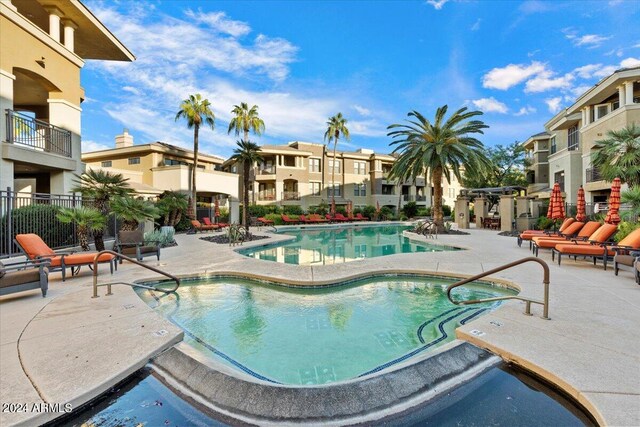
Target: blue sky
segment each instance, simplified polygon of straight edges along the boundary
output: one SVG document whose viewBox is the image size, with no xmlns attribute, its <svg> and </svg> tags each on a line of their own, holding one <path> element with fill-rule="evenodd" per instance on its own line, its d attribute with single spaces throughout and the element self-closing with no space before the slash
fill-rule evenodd
<svg viewBox="0 0 640 427">
<path fill-rule="evenodd" d="M 348 118 L 352 141 L 340 143 L 343 149 L 371 148 L 381 152 L 390 152 L 386 126 L 404 121 L 408 112 L 415 109 L 431 118 L 439 105 L 448 104 L 451 110 L 464 106 L 485 111 L 483 119 L 490 127 L 481 139 L 488 146 L 520 141 L 542 130 L 545 122 L 563 107 L 570 105 L 575 97 L 617 68 L 640 65 L 640 1 L 628 0 L 559 2 L 555 1 L 471 1 L 457 0 L 397 1 L 180 1 L 86 0 L 86 4 L 138 58 L 135 62 L 88 61 L 81 75 L 87 98 L 83 105 L 83 150 L 112 147 L 114 136 L 127 127 L 138 145 L 157 140 L 192 147 L 192 132 L 173 120 L 181 100 L 198 91 L 211 101 L 216 118 L 216 129 L 201 131 L 201 151 L 229 157 L 237 138 L 226 133 L 232 106 L 241 102 L 258 105 L 267 130 L 257 141 L 262 144 L 280 144 L 295 140 L 322 142 L 327 118 L 340 111 Z"/>
</svg>

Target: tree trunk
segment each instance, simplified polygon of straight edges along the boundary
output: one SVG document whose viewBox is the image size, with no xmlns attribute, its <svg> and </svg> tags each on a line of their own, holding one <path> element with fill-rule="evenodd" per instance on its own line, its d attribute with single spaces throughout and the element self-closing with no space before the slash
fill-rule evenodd
<svg viewBox="0 0 640 427">
<path fill-rule="evenodd" d="M 89 251 L 90 247 L 88 241 L 88 230 L 86 227 L 82 226 L 78 226 L 77 232 L 80 245 L 83 251 Z"/>
<path fill-rule="evenodd" d="M 104 234 L 104 230 L 103 229 L 99 230 L 96 230 L 93 232 L 94 242 L 97 251 L 105 250 L 104 240 L 103 238 Z M 109 212 L 106 207 L 107 205 L 106 201 L 101 201 L 99 200 L 95 202 L 95 208 L 99 210 L 108 220 L 109 217 Z"/>
<path fill-rule="evenodd" d="M 244 170 L 243 173 L 243 224 L 247 233 L 249 230 L 248 211 L 249 199 L 249 183 L 250 179 L 249 175 L 250 171 L 250 166 L 249 162 L 245 161 L 243 165 Z"/>
<path fill-rule="evenodd" d="M 194 128 L 194 166 L 192 176 L 192 207 L 193 211 L 194 219 L 197 218 L 197 199 L 196 182 L 196 178 L 198 163 L 198 152 L 199 146 L 198 148 L 199 125 L 195 123 Z"/>
<path fill-rule="evenodd" d="M 442 184 L 443 170 L 441 166 L 439 166 L 433 169 L 432 176 L 432 181 L 434 188 L 434 201 L 432 211 L 434 222 L 438 228 L 438 232 L 444 231 L 443 211 L 442 206 L 442 198 L 443 194 L 442 189 Z"/>
<path fill-rule="evenodd" d="M 122 222 L 121 231 L 134 231 L 138 229 L 139 223 L 137 220 L 126 220 Z"/>
<path fill-rule="evenodd" d="M 338 137 L 336 134 L 334 142 L 333 156 L 332 177 L 332 192 L 331 207 L 335 206 L 335 180 L 336 158 L 336 150 L 338 141 Z M 333 215 L 335 215 L 335 212 L 332 212 Z"/>
</svg>

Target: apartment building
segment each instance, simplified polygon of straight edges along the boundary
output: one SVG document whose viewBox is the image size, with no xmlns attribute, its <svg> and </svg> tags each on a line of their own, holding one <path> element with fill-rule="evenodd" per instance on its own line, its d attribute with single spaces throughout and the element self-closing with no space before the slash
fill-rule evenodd
<svg viewBox="0 0 640 427">
<path fill-rule="evenodd" d="M 587 203 L 607 202 L 611 183 L 602 179 L 599 173 L 591 164 L 593 148 L 597 141 L 607 139 L 607 131 L 620 129 L 632 123 L 640 125 L 640 66 L 618 70 L 604 78 L 578 98 L 571 106 L 558 113 L 545 124 L 545 132 L 530 137 L 524 144 L 531 160 L 527 173 L 530 178 L 529 195 L 547 199 L 550 194 L 550 189 L 556 181 L 564 191 L 566 203 L 576 203 L 578 187 L 583 186 Z M 545 171 L 549 180 L 544 179 Z"/>
<path fill-rule="evenodd" d="M 10 189 L 14 191 L 63 194 L 71 191 L 74 175 L 85 171 L 81 159 L 81 104 L 85 97 L 80 80 L 80 72 L 87 59 L 133 61 L 136 57 L 78 0 L 0 0 L 0 110 L 3 116 L 0 122 L 0 190 Z"/>
<path fill-rule="evenodd" d="M 87 168 L 102 169 L 115 173 L 119 173 L 129 179 L 130 186 L 140 195 L 151 197 L 160 194 L 165 190 L 190 192 L 194 157 L 193 151 L 162 142 L 155 142 L 147 144 L 135 145 L 133 136 L 125 129 L 122 134 L 115 137 L 115 148 L 104 150 L 82 153 L 82 161 L 86 163 Z M 222 199 L 224 204 L 229 197 L 237 199 L 238 195 L 238 175 L 221 171 L 224 158 L 199 152 L 198 161 L 198 170 L 196 176 L 196 183 L 198 202 L 201 206 L 207 206 L 213 203 L 215 198 Z"/>
<path fill-rule="evenodd" d="M 398 183 L 387 178 L 395 159 L 393 156 L 378 153 L 365 149 L 354 151 L 337 151 L 335 156 L 330 148 L 318 143 L 295 141 L 288 144 L 261 146 L 261 154 L 264 160 L 259 164 L 253 165 L 251 170 L 253 186 L 250 190 L 250 201 L 255 204 L 264 205 L 276 204 L 281 206 L 292 205 L 300 205 L 304 209 L 324 203 L 330 203 L 334 195 L 336 205 L 345 205 L 350 202 L 356 207 L 371 205 L 389 206 L 393 209 L 413 201 L 422 206 L 429 206 L 431 202 L 431 188 L 422 176 L 414 182 Z M 231 160 L 227 160 L 223 166 L 224 170 L 242 175 L 242 167 Z"/>
</svg>

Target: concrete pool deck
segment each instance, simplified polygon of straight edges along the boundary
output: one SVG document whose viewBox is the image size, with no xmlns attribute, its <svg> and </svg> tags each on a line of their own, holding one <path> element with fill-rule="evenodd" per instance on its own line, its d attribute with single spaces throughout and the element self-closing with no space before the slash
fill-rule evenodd
<svg viewBox="0 0 640 427">
<path fill-rule="evenodd" d="M 640 288 L 629 271 L 621 271 L 619 277 L 587 261 L 565 260 L 561 267 L 551 263 L 550 253 L 540 254 L 551 266 L 550 320 L 540 319 L 540 306 L 533 305 L 534 316 L 523 316 L 524 303 L 507 302 L 496 311 L 475 320 L 457 330 L 458 337 L 490 350 L 550 380 L 586 407 L 601 425 L 640 425 Z M 17 404 L 50 403 L 72 403 L 76 406 L 99 394 L 144 364 L 151 357 L 181 340 L 181 331 L 147 307 L 129 286 L 114 286 L 114 296 L 91 299 L 91 272 L 84 267 L 79 277 L 62 282 L 59 273 L 51 273 L 48 297 L 44 298 L 36 291 L 0 297 L 0 402 Z M 400 254 L 328 266 L 299 266 L 252 259 L 239 254 L 229 247 L 200 240 L 200 235 L 176 235 L 179 246 L 163 250 L 162 260 L 145 262 L 177 275 L 245 273 L 303 284 L 333 282 L 368 273 L 404 270 L 427 273 L 473 275 L 530 255 L 526 243 L 519 249 L 514 238 L 498 236 L 496 232 L 472 229 L 469 235 L 441 235 L 436 242 L 468 248 L 464 251 Z M 491 276 L 515 283 L 523 290 L 520 294 L 540 299 L 542 295 L 542 270 L 532 263 Z M 0 425 L 30 425 L 58 417 L 60 413 L 1 412 Z M 113 276 L 114 280 L 130 281 L 157 277 L 156 273 L 124 263 Z M 106 282 L 112 278 L 103 265 L 99 281 Z M 268 243 L 288 237 L 273 234 Z M 262 240 L 242 246 L 264 245 L 268 241 Z"/>
</svg>

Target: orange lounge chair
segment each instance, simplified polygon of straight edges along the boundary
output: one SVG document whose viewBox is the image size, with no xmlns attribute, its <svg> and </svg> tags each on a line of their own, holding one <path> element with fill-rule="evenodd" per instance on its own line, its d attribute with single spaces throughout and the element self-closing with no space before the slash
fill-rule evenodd
<svg viewBox="0 0 640 427">
<path fill-rule="evenodd" d="M 299 221 L 305 223 L 312 223 L 317 222 L 310 218 L 307 218 L 304 214 L 300 214 L 302 215 L 299 215 Z"/>
<path fill-rule="evenodd" d="M 66 278 L 66 267 L 71 268 L 72 276 L 77 275 L 81 267 L 85 265 L 92 266 L 96 253 L 98 252 L 53 251 L 37 234 L 17 234 L 14 241 L 30 260 L 49 260 L 48 268 L 50 272 L 61 271 L 63 282 Z M 116 256 L 109 254 L 102 254 L 98 260 L 99 264 L 109 263 L 111 274 L 113 274 L 114 268 L 117 269 L 116 261 Z"/>
<path fill-rule="evenodd" d="M 273 220 L 269 220 L 263 217 L 258 217 L 257 220 L 261 225 L 268 226 L 274 226 L 274 222 Z"/>
<path fill-rule="evenodd" d="M 203 217 L 202 220 L 205 226 L 216 226 L 220 228 L 228 227 L 229 225 L 228 223 L 224 223 L 220 222 L 215 223 L 211 222 L 210 218 L 208 217 Z"/>
<path fill-rule="evenodd" d="M 310 213 L 309 218 L 312 222 L 319 223 L 326 223 L 330 221 L 326 219 L 321 217 L 319 214 L 311 214 Z"/>
<path fill-rule="evenodd" d="M 350 220 L 350 219 L 339 213 L 336 213 L 334 217 L 335 220 L 342 222 L 349 222 Z"/>
<path fill-rule="evenodd" d="M 540 248 L 552 249 L 558 244 L 568 243 L 573 239 L 580 241 L 587 241 L 602 225 L 596 221 L 591 221 L 586 224 L 579 222 L 573 222 L 570 226 L 565 229 L 565 233 L 563 233 L 559 236 L 541 236 L 533 237 L 532 242 L 533 247 L 532 250 L 537 257 Z"/>
<path fill-rule="evenodd" d="M 530 250 L 531 248 L 531 241 L 533 237 L 542 236 L 542 235 L 551 236 L 556 236 L 564 232 L 565 229 L 572 224 L 576 220 L 573 218 L 566 218 L 561 225 L 557 233 L 552 232 L 547 230 L 526 230 L 521 233 L 518 237 L 517 242 L 518 246 L 521 246 L 522 242 L 526 240 L 530 241 Z"/>
<path fill-rule="evenodd" d="M 195 220 L 191 220 L 191 223 L 195 231 L 196 232 L 200 231 L 200 232 L 216 230 L 220 228 L 220 226 L 216 224 L 208 225 L 206 225 L 199 222 L 201 221 Z"/>
<path fill-rule="evenodd" d="M 281 217 L 284 223 L 287 224 L 298 224 L 302 221 L 298 220 L 295 220 L 288 217 L 288 215 L 282 214 L 281 213 Z"/>
<path fill-rule="evenodd" d="M 558 254 L 558 264 L 560 265 L 562 255 L 576 256 L 592 257 L 595 266 L 598 257 L 603 257 L 604 261 L 604 268 L 606 271 L 608 256 L 615 256 L 615 251 L 610 249 L 615 244 L 606 244 L 609 240 L 617 231 L 617 226 L 612 224 L 604 224 L 592 235 L 588 241 L 578 241 L 573 238 L 572 243 L 558 244 L 552 250 L 552 261 Z M 634 242 L 630 237 L 633 233 L 618 243 L 623 246 Z"/>
</svg>

